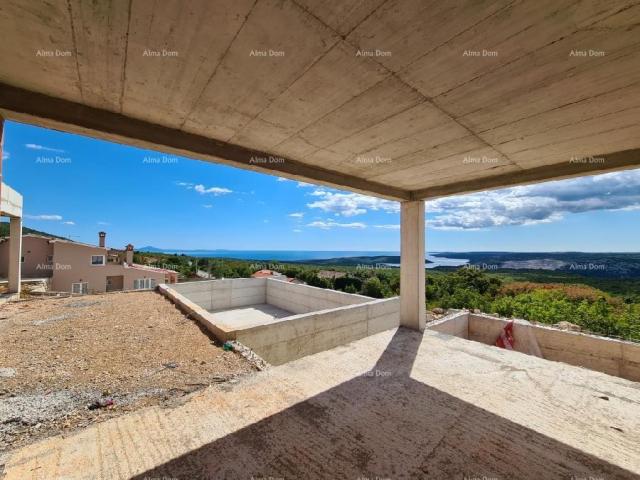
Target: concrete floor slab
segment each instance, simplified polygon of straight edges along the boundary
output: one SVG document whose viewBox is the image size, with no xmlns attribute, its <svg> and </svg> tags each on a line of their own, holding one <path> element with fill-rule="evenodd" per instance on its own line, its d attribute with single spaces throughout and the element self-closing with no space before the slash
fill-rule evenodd
<svg viewBox="0 0 640 480">
<path fill-rule="evenodd" d="M 291 478 L 319 479 L 330 478 L 500 478 L 535 479 L 586 478 L 631 479 L 640 475 L 640 385 L 623 379 L 429 331 L 423 333 L 402 329 L 384 332 L 244 378 L 236 385 L 219 385 L 195 395 L 184 405 L 173 409 L 151 408 L 96 425 L 67 438 L 55 437 L 15 452 L 7 461 L 5 480 L 94 478 L 111 479 L 176 478 L 180 479 Z"/>
<path fill-rule="evenodd" d="M 214 315 L 215 321 L 235 329 L 240 329 L 273 323 L 282 318 L 294 315 L 289 311 L 266 303 L 228 309 L 210 310 Z"/>
</svg>

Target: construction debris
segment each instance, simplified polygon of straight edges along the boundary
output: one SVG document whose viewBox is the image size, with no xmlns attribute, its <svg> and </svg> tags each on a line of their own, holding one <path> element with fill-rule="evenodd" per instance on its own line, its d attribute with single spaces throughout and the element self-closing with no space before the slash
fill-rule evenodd
<svg viewBox="0 0 640 480">
<path fill-rule="evenodd" d="M 184 400 L 186 395 L 213 384 L 219 389 L 239 376 L 255 371 L 259 368 L 234 351 L 225 351 L 193 321 L 187 319 L 169 302 L 155 292 L 140 292 L 85 296 L 81 301 L 76 297 L 48 297 L 0 305 L 0 453 L 51 435 L 69 432 L 87 425 L 151 405 L 173 405 Z"/>
<path fill-rule="evenodd" d="M 90 410 L 94 410 L 99 408 L 103 408 L 114 405 L 114 403 L 113 399 L 109 398 L 107 399 L 99 399 L 91 403 L 87 408 Z"/>
</svg>

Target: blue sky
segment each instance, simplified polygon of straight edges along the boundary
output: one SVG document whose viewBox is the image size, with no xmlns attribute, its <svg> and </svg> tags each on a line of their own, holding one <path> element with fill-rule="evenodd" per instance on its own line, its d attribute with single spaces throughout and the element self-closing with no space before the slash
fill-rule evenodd
<svg viewBox="0 0 640 480">
<path fill-rule="evenodd" d="M 357 250 L 397 251 L 399 247 L 399 208 L 397 203 L 283 179 L 277 177 L 10 122 L 5 126 L 3 180 L 24 195 L 25 226 L 95 244 L 98 230 L 108 231 L 107 244 L 118 248 L 132 242 L 137 247 L 151 245 L 163 248 L 189 249 L 278 250 Z M 640 228 L 640 170 L 630 171 L 440 199 L 427 203 L 427 250 L 432 251 L 467 251 L 490 250 L 523 251 L 637 251 Z"/>
</svg>

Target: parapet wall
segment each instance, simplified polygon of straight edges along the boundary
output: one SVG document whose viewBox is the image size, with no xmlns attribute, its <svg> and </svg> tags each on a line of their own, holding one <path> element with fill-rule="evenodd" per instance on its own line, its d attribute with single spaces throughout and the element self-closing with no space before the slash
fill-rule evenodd
<svg viewBox="0 0 640 480">
<path fill-rule="evenodd" d="M 221 341 L 236 340 L 248 346 L 269 363 L 276 365 L 352 342 L 373 334 L 399 326 L 399 297 L 379 300 L 368 297 L 269 279 L 237 279 L 204 281 L 158 286 L 159 290 L 187 314 L 201 323 Z M 293 315 L 268 324 L 244 328 L 236 328 L 220 323 L 210 311 L 235 308 L 266 303 L 290 311 Z"/>
<path fill-rule="evenodd" d="M 375 300 L 363 303 L 286 317 L 278 322 L 235 331 L 236 339 L 251 348 L 259 355 L 270 363 L 276 365 L 352 342 L 376 333 L 398 327 L 399 323 L 399 296 L 389 299 Z"/>
<path fill-rule="evenodd" d="M 266 303 L 289 311 L 295 314 L 307 313 L 325 309 L 357 304 L 368 302 L 372 300 L 370 297 L 342 292 L 272 279 L 266 279 Z"/>
<path fill-rule="evenodd" d="M 189 300 L 207 311 L 241 307 L 250 305 L 267 303 L 267 279 L 263 278 L 238 278 L 235 279 L 210 280 L 172 284 L 171 288 L 175 291 L 189 298 Z"/>
<path fill-rule="evenodd" d="M 540 325 L 535 325 L 523 320 L 514 320 L 515 351 L 522 353 L 539 356 L 548 360 L 557 361 L 598 371 L 630 380 L 640 382 L 640 344 L 583 333 L 566 331 Z M 467 312 L 459 312 L 426 325 L 428 329 L 489 345 L 493 345 L 502 330 L 509 320 L 482 314 L 475 314 Z"/>
</svg>

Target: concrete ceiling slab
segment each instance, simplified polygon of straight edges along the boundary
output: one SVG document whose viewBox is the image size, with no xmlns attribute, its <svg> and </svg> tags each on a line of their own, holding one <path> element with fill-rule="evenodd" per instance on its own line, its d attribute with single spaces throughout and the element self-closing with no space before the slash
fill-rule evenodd
<svg viewBox="0 0 640 480">
<path fill-rule="evenodd" d="M 640 4 L 634 0 L 505 1 L 443 2 L 432 0 L 346 0 L 341 2 L 301 0 L 140 1 L 6 0 L 0 4 L 0 59 L 0 112 L 8 118 L 260 171 L 398 200 L 425 198 L 640 166 Z M 605 159 L 599 163 L 575 162 L 584 157 Z M 254 161 L 277 156 L 280 162 Z"/>
</svg>

